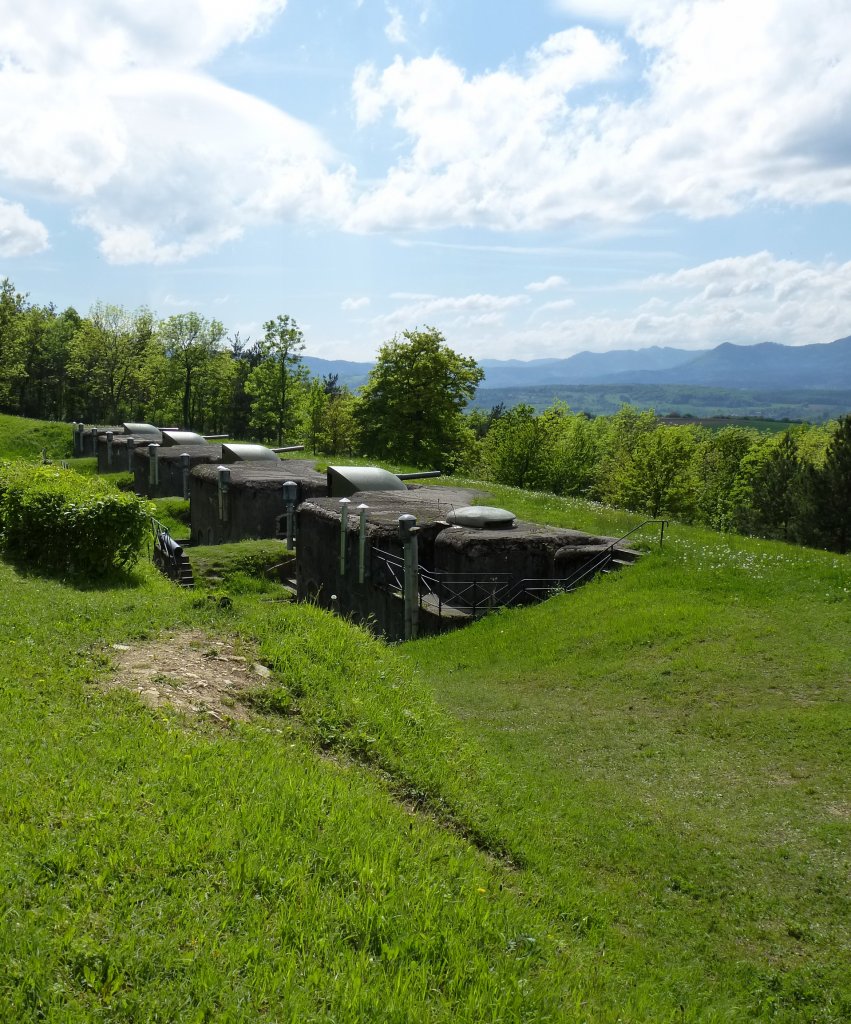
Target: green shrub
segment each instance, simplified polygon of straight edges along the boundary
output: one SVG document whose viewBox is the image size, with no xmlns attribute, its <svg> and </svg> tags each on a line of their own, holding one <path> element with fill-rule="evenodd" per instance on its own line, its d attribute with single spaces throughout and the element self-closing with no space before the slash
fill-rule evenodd
<svg viewBox="0 0 851 1024">
<path fill-rule="evenodd" d="M 146 532 L 148 512 L 146 503 L 133 495 L 119 493 L 104 480 L 85 478 L 71 470 L 19 462 L 0 463 L 0 546 L 13 557 L 54 573 L 67 571 L 87 577 L 100 577 L 113 570 L 127 568 L 136 561 Z"/>
</svg>

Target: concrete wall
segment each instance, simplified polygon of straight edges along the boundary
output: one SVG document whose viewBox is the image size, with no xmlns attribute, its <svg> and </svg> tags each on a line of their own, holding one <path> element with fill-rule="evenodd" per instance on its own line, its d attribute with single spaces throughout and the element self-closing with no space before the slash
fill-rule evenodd
<svg viewBox="0 0 851 1024">
<path fill-rule="evenodd" d="M 516 581 L 527 579 L 556 580 L 571 573 L 605 551 L 614 538 L 593 537 L 585 533 L 520 522 L 509 530 L 486 530 L 449 526 L 444 518 L 453 505 L 469 505 L 475 492 L 423 487 L 405 492 L 361 492 L 351 497 L 345 537 L 345 570 L 341 566 L 341 507 L 338 499 L 313 499 L 298 508 L 297 585 L 299 599 L 310 600 L 362 623 L 393 640 L 404 639 L 404 605 L 400 595 L 389 590 L 376 548 L 402 557 L 403 549 L 398 530 L 398 517 L 405 513 L 417 516 L 419 565 L 426 569 L 451 574 L 462 581 L 474 574 L 495 574 L 494 594 L 508 584 L 502 573 Z M 419 610 L 419 636 L 457 627 L 471 620 L 470 613 L 452 607 L 451 595 L 438 618 L 438 603 L 425 596 Z M 368 505 L 366 535 L 366 573 L 363 582 L 359 578 L 359 506 L 361 502 Z M 486 580 L 477 582 L 473 601 L 470 588 L 466 588 L 467 602 L 483 606 L 493 599 Z"/>
<path fill-rule="evenodd" d="M 235 463 L 230 465 L 230 483 L 225 501 L 224 516 L 220 515 L 218 465 L 202 465 L 192 469 L 190 486 L 191 534 L 193 542 L 207 544 L 227 543 L 247 539 L 274 538 L 277 534 L 279 518 L 286 512 L 282 489 L 284 481 L 293 480 L 298 484 L 298 501 L 326 494 L 327 485 L 325 475 L 317 472 L 309 460 L 281 460 L 277 462 Z"/>
<path fill-rule="evenodd" d="M 159 482 L 155 485 L 150 484 L 150 455 L 147 443 L 143 443 L 136 447 L 133 460 L 134 486 L 136 493 L 152 498 L 175 496 L 183 497 L 183 470 L 181 458 L 184 453 L 190 455 L 190 469 L 201 465 L 218 464 L 221 459 L 221 444 L 207 444 L 183 447 L 160 447 L 157 451 L 158 474 Z"/>
</svg>

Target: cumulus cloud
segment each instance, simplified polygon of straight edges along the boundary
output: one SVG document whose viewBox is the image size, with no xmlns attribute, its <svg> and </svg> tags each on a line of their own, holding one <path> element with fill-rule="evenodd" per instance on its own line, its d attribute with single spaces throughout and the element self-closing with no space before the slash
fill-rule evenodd
<svg viewBox="0 0 851 1024">
<path fill-rule="evenodd" d="M 349 205 L 353 171 L 340 161 L 315 129 L 266 103 L 217 82 L 202 72 L 201 65 L 228 45 L 260 29 L 285 6 L 284 0 L 251 0 L 236 6 L 213 0 L 139 3 L 87 0 L 71 5 L 49 0 L 34 6 L 0 1 L 0 17 L 5 19 L 0 45 L 0 176 L 72 203 L 77 222 L 93 230 L 108 261 L 161 263 L 193 257 L 240 236 L 246 227 L 275 220 L 340 221 Z"/>
<path fill-rule="evenodd" d="M 502 296 L 479 293 L 462 296 L 440 296 L 424 293 L 395 293 L 390 297 L 402 303 L 390 312 L 375 317 L 372 322 L 377 327 L 393 330 L 409 327 L 414 324 L 434 324 L 443 329 L 502 323 L 507 311 L 529 302 L 529 297 L 522 295 L 510 295 Z"/>
<path fill-rule="evenodd" d="M 470 323 L 457 343 L 470 354 L 507 358 L 531 351 L 540 356 L 567 356 L 581 350 L 601 351 L 661 345 L 697 350 L 728 342 L 743 344 L 780 341 L 786 344 L 809 344 L 829 341 L 848 334 L 851 321 L 851 262 L 782 260 L 767 251 L 727 258 L 623 283 L 612 291 L 612 308 L 590 315 L 558 301 L 538 307 L 525 324 L 504 324 L 499 331 L 480 332 Z"/>
<path fill-rule="evenodd" d="M 556 311 L 565 310 L 574 307 L 576 303 L 575 299 L 566 298 L 568 299 L 558 300 L 542 304 L 535 312 L 539 314 L 546 311 Z"/>
<path fill-rule="evenodd" d="M 643 0 L 640 4 L 633 0 L 553 0 L 553 9 L 580 19 L 611 22 L 628 22 L 643 12 L 656 8 L 673 6 L 675 0 Z"/>
<path fill-rule="evenodd" d="M 349 224 L 355 230 L 466 225 L 511 230 L 553 229 L 583 219 L 617 223 L 632 222 L 666 211 L 697 219 L 732 214 L 755 202 L 821 203 L 851 201 L 851 151 L 845 126 L 851 117 L 851 6 L 831 0 L 762 0 L 744 5 L 737 0 L 662 1 L 639 6 L 626 27 L 637 55 L 631 67 L 620 44 L 583 26 L 560 31 L 529 52 L 521 64 L 473 76 L 442 55 L 395 62 L 382 70 L 368 65 L 358 69 L 353 85 L 356 118 L 363 129 L 387 117 L 405 140 L 400 156 L 381 182 L 361 197 Z M 638 96 L 625 99 L 617 78 L 631 72 L 640 89 Z M 623 3 L 593 4 L 594 10 L 622 18 L 627 12 Z M 610 92 L 582 90 L 611 82 Z M 563 4 L 576 14 L 591 4 Z"/>
<path fill-rule="evenodd" d="M 0 257 L 16 257 L 32 255 L 48 248 L 48 231 L 44 224 L 30 217 L 21 205 L 0 199 Z"/>
<path fill-rule="evenodd" d="M 0 57 L 22 69 L 57 76 L 96 70 L 107 73 L 122 69 L 199 66 L 235 42 L 241 42 L 262 29 L 286 7 L 287 0 L 240 0 L 239 5 L 222 0 L 125 0 L 75 0 L 74 4 L 58 0 L 42 0 L 24 5 L 14 0 L 0 0 L 0 22 L 4 27 L 0 42 Z"/>
<path fill-rule="evenodd" d="M 370 304 L 370 299 L 364 296 L 362 297 L 347 297 L 341 304 L 341 309 L 345 311 L 356 311 L 368 307 Z"/>
<path fill-rule="evenodd" d="M 385 35 L 390 42 L 394 44 L 404 44 L 407 40 L 404 20 L 403 16 L 398 8 L 388 4 L 386 9 L 389 17 L 389 20 L 385 28 Z"/>
<path fill-rule="evenodd" d="M 533 292 L 542 292 L 551 290 L 562 287 L 567 284 L 566 279 L 559 275 L 551 275 L 544 280 L 536 282 L 532 282 L 526 285 L 526 290 Z"/>
</svg>

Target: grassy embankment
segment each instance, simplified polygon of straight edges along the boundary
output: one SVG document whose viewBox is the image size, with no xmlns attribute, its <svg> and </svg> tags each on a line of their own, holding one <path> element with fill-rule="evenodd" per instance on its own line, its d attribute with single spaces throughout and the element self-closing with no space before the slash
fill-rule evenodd
<svg viewBox="0 0 851 1024">
<path fill-rule="evenodd" d="M 680 1021 L 842 1021 L 849 1016 L 849 620 L 851 577 L 847 558 L 676 526 L 662 554 L 534 609 L 500 613 L 460 633 L 391 649 L 317 609 L 280 604 L 271 588 L 247 592 L 239 558 L 231 606 L 174 588 L 146 567 L 109 588 L 85 590 L 0 565 L 2 720 L 0 724 L 0 962 L 0 1019 L 67 1021 Z M 212 650 L 218 636 L 232 636 L 274 670 L 269 686 L 255 697 L 264 718 L 225 730 L 145 709 L 132 694 L 102 692 L 117 644 L 132 644 L 185 627 L 202 631 Z M 490 487 L 495 501 L 528 518 L 618 533 L 633 517 L 551 497 Z"/>
</svg>

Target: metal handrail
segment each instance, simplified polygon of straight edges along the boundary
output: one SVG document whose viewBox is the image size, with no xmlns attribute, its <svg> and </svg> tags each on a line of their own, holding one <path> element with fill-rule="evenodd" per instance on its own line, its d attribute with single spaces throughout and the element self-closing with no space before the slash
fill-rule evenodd
<svg viewBox="0 0 851 1024">
<path fill-rule="evenodd" d="M 183 568 L 183 548 L 171 537 L 170 532 L 164 524 L 154 517 L 150 515 L 149 520 L 154 539 L 152 554 L 152 561 L 156 567 L 161 569 L 170 579 L 180 582 Z"/>
<path fill-rule="evenodd" d="M 456 610 L 468 612 L 474 616 L 498 607 L 512 606 L 522 595 L 539 601 L 557 592 L 571 592 L 586 580 L 612 563 L 616 550 L 624 541 L 649 525 L 660 525 L 660 549 L 663 544 L 665 528 L 670 524 L 666 519 L 653 519 L 642 522 L 611 543 L 602 551 L 569 576 L 518 579 L 506 572 L 459 573 L 420 568 L 418 575 L 419 603 L 430 596 L 437 601 L 439 617 L 443 612 L 443 605 L 448 604 Z M 391 589 L 403 591 L 404 559 L 396 553 L 373 547 L 372 552 L 377 564 L 383 564 Z"/>
<path fill-rule="evenodd" d="M 589 576 L 606 567 L 613 559 L 615 549 L 632 535 L 649 525 L 660 525 L 660 551 L 663 545 L 664 531 L 670 521 L 663 519 L 647 520 L 631 529 L 625 534 L 611 543 L 592 561 L 584 565 L 572 575 L 561 580 L 558 589 L 567 592 L 574 589 Z"/>
</svg>

